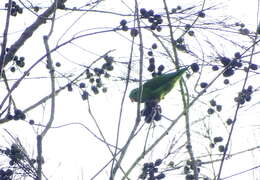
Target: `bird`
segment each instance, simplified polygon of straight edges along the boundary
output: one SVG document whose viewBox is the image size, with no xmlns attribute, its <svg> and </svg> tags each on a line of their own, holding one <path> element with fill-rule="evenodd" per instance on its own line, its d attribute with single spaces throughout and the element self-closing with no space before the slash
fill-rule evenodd
<svg viewBox="0 0 260 180">
<path fill-rule="evenodd" d="M 175 85 L 182 76 L 186 71 L 189 68 L 187 67 L 180 69 L 175 72 L 164 74 L 162 74 L 151 79 L 146 82 L 142 85 L 142 93 L 140 98 L 140 102 L 143 103 L 150 101 L 160 102 L 163 98 L 164 99 L 167 94 L 173 89 Z M 132 102 L 138 102 L 139 100 L 139 96 L 140 90 L 139 88 L 135 88 L 130 92 L 129 97 L 130 98 Z"/>
<path fill-rule="evenodd" d="M 160 101 L 165 98 L 166 95 L 173 89 L 175 85 L 182 76 L 185 73 L 189 66 L 184 68 L 183 68 L 171 73 L 162 74 L 151 79 L 146 82 L 142 85 L 142 92 L 140 98 L 140 103 L 144 103 L 145 104 L 144 108 L 141 112 L 141 116 L 145 116 L 145 122 L 150 123 L 153 119 L 157 121 L 161 120 L 161 114 L 162 110 L 159 104 Z M 130 92 L 129 97 L 130 98 L 132 102 L 139 102 L 140 88 L 135 88 Z"/>
</svg>

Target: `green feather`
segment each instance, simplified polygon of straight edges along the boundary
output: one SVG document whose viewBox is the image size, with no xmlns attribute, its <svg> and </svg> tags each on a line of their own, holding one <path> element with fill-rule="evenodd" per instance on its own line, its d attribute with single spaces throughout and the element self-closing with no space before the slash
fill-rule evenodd
<svg viewBox="0 0 260 180">
<path fill-rule="evenodd" d="M 189 67 L 186 67 L 175 72 L 161 75 L 149 80 L 145 83 L 143 85 L 143 90 L 141 98 L 141 102 L 154 101 L 152 100 L 159 101 L 164 98 L 167 93 L 169 93 L 176 83 L 181 77 L 187 69 Z M 135 88 L 137 89 L 132 90 L 129 96 L 132 101 L 134 101 L 138 102 L 139 94 L 139 88 Z"/>
</svg>

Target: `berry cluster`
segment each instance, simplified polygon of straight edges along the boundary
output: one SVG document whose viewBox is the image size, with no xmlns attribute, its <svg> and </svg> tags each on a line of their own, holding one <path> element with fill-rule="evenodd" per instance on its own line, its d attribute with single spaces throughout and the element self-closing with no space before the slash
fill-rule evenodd
<svg viewBox="0 0 260 180">
<path fill-rule="evenodd" d="M 124 31 L 128 31 L 128 29 L 129 29 L 127 25 L 127 21 L 124 19 L 123 18 L 120 22 L 121 29 Z"/>
<path fill-rule="evenodd" d="M 240 91 L 237 97 L 236 96 L 234 100 L 242 105 L 243 104 L 246 102 L 249 102 L 251 100 L 251 96 L 253 92 L 253 88 L 250 84 L 247 89 L 243 89 L 241 93 Z"/>
<path fill-rule="evenodd" d="M 161 16 L 162 15 L 157 14 L 156 15 L 152 9 L 147 11 L 145 8 L 141 8 L 140 10 L 141 18 L 147 19 L 150 24 L 151 22 L 150 29 L 153 30 L 158 30 L 156 31 L 160 32 L 162 28 L 161 28 L 160 24 L 162 24 L 163 20 Z"/>
<path fill-rule="evenodd" d="M 65 9 L 65 2 L 68 0 L 62 0 L 61 2 L 60 0 L 57 6 L 59 9 Z"/>
<path fill-rule="evenodd" d="M 249 35 L 250 32 L 249 29 L 245 28 L 245 24 L 244 23 L 240 23 L 238 22 L 234 24 L 236 25 L 235 26 L 239 27 L 239 33 L 243 35 Z"/>
<path fill-rule="evenodd" d="M 186 175 L 185 178 L 187 180 L 191 180 L 195 179 L 193 174 L 192 173 L 191 169 L 192 170 L 194 171 L 195 167 L 196 166 L 192 163 L 193 162 L 189 160 L 185 163 L 187 164 L 184 166 L 184 174 Z M 199 159 L 194 162 L 195 164 L 196 162 L 197 172 L 200 173 L 200 166 L 202 165 L 202 161 Z"/>
<path fill-rule="evenodd" d="M 162 64 L 158 66 L 157 71 L 156 73 L 155 69 L 156 69 L 155 63 L 155 59 L 154 55 L 153 50 L 157 49 L 157 44 L 155 43 L 153 43 L 150 50 L 147 53 L 147 54 L 149 57 L 149 65 L 147 69 L 150 72 L 152 72 L 152 77 L 155 77 L 162 74 L 162 73 L 165 68 L 163 64 L 162 66 Z"/>
<path fill-rule="evenodd" d="M 14 115 L 12 115 L 9 113 L 6 115 L 6 119 L 9 120 L 25 120 L 26 119 L 26 115 L 24 114 L 22 110 L 18 109 L 15 109 L 14 111 Z"/>
<path fill-rule="evenodd" d="M 188 35 L 193 36 L 194 36 L 195 32 L 193 30 L 189 30 L 191 29 L 191 25 L 190 24 L 186 24 L 185 27 L 186 32 L 188 32 Z"/>
<path fill-rule="evenodd" d="M 14 56 L 13 60 L 15 65 L 10 68 L 11 73 L 12 72 L 15 72 L 17 67 L 19 68 L 23 68 L 25 65 L 25 58 L 23 56 L 17 57 L 19 56 Z M 8 48 L 7 47 L 6 51 L 10 50 Z"/>
<path fill-rule="evenodd" d="M 212 107 L 211 107 L 207 110 L 208 114 L 212 114 L 216 111 L 214 110 L 216 109 L 219 113 L 220 112 L 222 111 L 222 105 L 218 105 L 214 99 L 211 99 L 213 100 L 209 100 L 211 101 L 209 102 Z M 213 109 L 214 106 L 215 108 L 215 109 Z"/>
<path fill-rule="evenodd" d="M 145 107 L 141 112 L 141 116 L 145 116 L 145 122 L 147 123 L 151 123 L 153 119 L 154 120 L 157 121 L 161 120 L 161 114 L 162 110 L 160 105 L 159 105 L 157 101 L 148 101 L 150 102 L 145 102 Z"/>
<path fill-rule="evenodd" d="M 15 1 L 12 1 L 11 8 L 11 16 L 17 16 L 18 13 L 21 14 L 23 13 L 23 9 L 17 4 L 16 3 Z M 6 3 L 5 6 L 7 9 L 9 5 L 9 3 Z"/>
<path fill-rule="evenodd" d="M 187 52 L 187 50 L 186 46 L 184 42 L 184 38 L 182 37 L 179 38 L 175 41 L 173 42 L 176 47 L 179 51 L 186 52 Z"/>
<path fill-rule="evenodd" d="M 158 172 L 158 168 L 161 164 L 162 163 L 162 159 L 158 159 L 154 162 L 146 163 L 145 162 L 142 169 L 142 173 L 139 177 L 139 179 L 143 179 L 143 180 L 147 178 L 147 180 L 158 180 L 163 179 L 165 178 L 165 174 L 161 172 L 161 173 Z"/>
<path fill-rule="evenodd" d="M 7 148 L 5 151 L 5 155 L 9 157 L 11 160 L 9 161 L 9 165 L 12 166 L 16 163 L 18 163 L 22 160 L 25 159 L 24 153 L 22 151 L 18 146 L 19 145 L 13 144 L 11 145 L 11 149 Z"/>
<path fill-rule="evenodd" d="M 213 142 L 211 143 L 210 144 L 210 148 L 214 148 L 216 145 L 217 144 L 221 142 L 223 142 L 223 137 L 219 136 L 213 138 Z M 223 152 L 225 151 L 225 146 L 223 145 L 219 145 L 218 147 L 218 151 L 222 153 Z"/>
<path fill-rule="evenodd" d="M 113 57 L 107 55 L 103 57 L 105 61 L 101 67 L 101 68 L 96 67 L 93 69 L 88 68 L 85 70 L 86 76 L 86 80 L 87 78 L 90 84 L 91 84 L 90 88 L 92 92 L 96 95 L 97 93 L 98 95 L 101 88 L 103 93 L 107 92 L 107 89 L 102 82 L 102 78 L 109 78 L 110 76 L 110 74 L 108 72 L 113 70 L 114 69 L 113 64 Z M 83 100 L 87 100 L 89 96 L 89 94 L 87 90 L 86 91 L 87 86 L 85 82 L 79 82 L 81 83 L 77 84 L 78 86 L 82 91 L 82 92 L 81 96 Z M 68 91 L 73 91 L 73 84 L 71 83 L 70 82 L 67 86 Z"/>
<path fill-rule="evenodd" d="M 0 169 L 0 179 L 3 180 L 12 180 L 13 170 L 9 169 L 5 170 L 4 169 Z"/>
<path fill-rule="evenodd" d="M 10 148 L 2 149 L 0 149 L 0 153 L 4 155 L 10 159 L 9 164 L 9 168 L 6 170 L 0 169 L 0 179 L 7 180 L 11 180 L 14 173 L 14 171 L 12 170 L 22 170 L 27 176 L 29 172 L 32 176 L 34 173 L 32 167 L 36 162 L 36 160 L 34 159 L 28 159 L 28 157 L 20 146 L 14 143 L 13 143 Z M 20 171 L 18 175 L 22 175 Z"/>
<path fill-rule="evenodd" d="M 127 21 L 124 19 L 123 18 L 120 22 L 121 29 L 124 31 L 128 31 L 129 29 L 129 27 L 127 25 Z M 136 37 L 139 33 L 139 32 L 136 28 L 132 28 L 130 32 L 130 34 L 132 37 Z"/>
</svg>

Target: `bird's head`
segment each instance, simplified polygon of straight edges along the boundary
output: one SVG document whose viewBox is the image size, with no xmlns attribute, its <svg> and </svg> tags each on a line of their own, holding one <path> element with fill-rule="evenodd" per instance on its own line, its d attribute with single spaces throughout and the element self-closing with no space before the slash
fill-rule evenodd
<svg viewBox="0 0 260 180">
<path fill-rule="evenodd" d="M 137 89 L 133 89 L 130 93 L 129 98 L 130 98 L 132 102 L 138 102 L 139 94 L 139 88 L 135 88 Z"/>
</svg>

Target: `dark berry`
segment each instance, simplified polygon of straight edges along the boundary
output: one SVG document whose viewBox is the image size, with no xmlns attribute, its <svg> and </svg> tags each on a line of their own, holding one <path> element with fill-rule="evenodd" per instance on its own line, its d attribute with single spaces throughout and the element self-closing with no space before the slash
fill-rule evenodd
<svg viewBox="0 0 260 180">
<path fill-rule="evenodd" d="M 150 64 L 154 64 L 154 58 L 150 58 L 149 61 Z"/>
<path fill-rule="evenodd" d="M 96 86 L 99 88 L 100 88 L 104 85 L 100 82 L 95 84 L 97 85 Z"/>
<path fill-rule="evenodd" d="M 250 31 L 246 28 L 242 29 L 240 29 L 239 32 L 243 35 L 249 35 Z"/>
<path fill-rule="evenodd" d="M 247 89 L 248 93 L 250 93 L 251 94 L 253 90 L 253 86 L 251 85 L 249 85 Z"/>
<path fill-rule="evenodd" d="M 152 49 L 157 49 L 157 44 L 155 43 L 152 44 Z"/>
<path fill-rule="evenodd" d="M 18 6 L 17 11 L 20 15 L 21 14 L 23 13 L 23 9 L 22 8 Z"/>
<path fill-rule="evenodd" d="M 204 18 L 205 17 L 205 13 L 202 11 L 201 10 L 198 14 L 199 17 Z"/>
<path fill-rule="evenodd" d="M 245 98 L 245 99 L 248 103 L 251 99 L 251 96 L 250 95 L 246 95 Z"/>
<path fill-rule="evenodd" d="M 225 85 L 229 84 L 229 80 L 227 79 L 225 79 L 224 82 L 224 84 L 227 84 Z"/>
<path fill-rule="evenodd" d="M 82 100 L 87 100 L 89 95 L 87 91 L 83 91 L 82 96 L 81 94 Z"/>
<path fill-rule="evenodd" d="M 144 16 L 147 12 L 145 8 L 141 8 L 140 11 L 141 15 L 143 15 Z"/>
<path fill-rule="evenodd" d="M 194 34 L 194 31 L 188 31 L 188 33 L 190 36 L 194 36 L 195 32 Z"/>
<path fill-rule="evenodd" d="M 13 116 L 9 113 L 8 113 L 5 118 L 8 120 L 12 120 L 13 118 Z"/>
<path fill-rule="evenodd" d="M 249 68 L 253 70 L 257 70 L 258 68 L 259 67 L 255 64 L 250 64 L 250 67 Z"/>
<path fill-rule="evenodd" d="M 242 57 L 241 56 L 240 52 L 236 52 L 234 55 L 234 57 L 238 59 Z"/>
<path fill-rule="evenodd" d="M 212 114 L 215 112 L 214 109 L 210 108 L 207 110 L 207 113 L 211 115 Z"/>
<path fill-rule="evenodd" d="M 181 51 L 186 51 L 186 46 L 183 44 L 178 44 L 177 43 L 176 48 Z"/>
<path fill-rule="evenodd" d="M 219 153 L 220 152 L 224 152 L 225 151 L 225 147 L 222 145 L 218 146 Z"/>
<path fill-rule="evenodd" d="M 113 65 L 109 63 L 107 63 L 106 68 L 106 70 L 111 71 L 114 69 Z"/>
<path fill-rule="evenodd" d="M 222 105 L 217 105 L 216 108 L 216 109 L 219 113 L 222 109 Z"/>
<path fill-rule="evenodd" d="M 221 57 L 220 59 L 221 63 L 225 66 L 227 66 L 231 61 L 229 58 L 225 57 Z"/>
<path fill-rule="evenodd" d="M 67 86 L 68 91 L 72 92 L 71 91 L 73 90 L 72 85 L 70 82 Z"/>
<path fill-rule="evenodd" d="M 161 32 L 162 29 L 161 26 L 157 26 L 156 29 L 158 32 Z"/>
<path fill-rule="evenodd" d="M 79 85 L 80 88 L 85 88 L 86 86 L 87 85 L 83 82 L 82 81 Z"/>
<path fill-rule="evenodd" d="M 177 12 L 177 9 L 176 8 L 172 8 L 171 11 L 173 14 Z"/>
<path fill-rule="evenodd" d="M 162 179 L 166 177 L 164 173 L 160 173 L 160 174 L 155 177 L 159 180 Z"/>
<path fill-rule="evenodd" d="M 219 67 L 217 65 L 213 65 L 212 68 L 213 71 L 215 71 L 219 70 Z"/>
<path fill-rule="evenodd" d="M 199 70 L 199 65 L 196 63 L 192 63 L 191 66 L 192 71 L 194 72 L 198 72 Z"/>
<path fill-rule="evenodd" d="M 178 38 L 176 41 L 176 42 L 181 44 L 182 43 L 184 42 L 184 38 L 180 37 L 182 38 Z"/>
<path fill-rule="evenodd" d="M 213 98 L 211 101 L 210 99 L 210 105 L 214 107 L 215 105 L 216 107 L 216 102 Z"/>
<path fill-rule="evenodd" d="M 126 25 L 122 27 L 123 32 L 124 31 L 128 31 L 129 30 L 128 25 L 127 27 Z"/>
<path fill-rule="evenodd" d="M 29 120 L 29 124 L 32 125 L 36 124 L 35 123 L 34 120 Z"/>
<path fill-rule="evenodd" d="M 185 26 L 185 30 L 189 30 L 191 27 L 191 25 L 190 24 L 186 24 Z"/>
<path fill-rule="evenodd" d="M 18 61 L 18 56 L 14 56 L 14 61 Z"/>
<path fill-rule="evenodd" d="M 137 29 L 133 28 L 133 30 L 132 28 L 130 33 L 132 37 L 136 37 L 138 34 L 139 33 Z"/>
<path fill-rule="evenodd" d="M 159 19 L 155 22 L 158 24 L 162 24 L 163 20 L 164 19 Z"/>
<path fill-rule="evenodd" d="M 237 22 L 236 21 L 235 26 L 240 26 L 240 24 L 241 23 Z"/>
<path fill-rule="evenodd" d="M 158 71 L 162 72 L 164 69 L 165 68 L 164 65 L 160 65 L 158 68 Z"/>
<path fill-rule="evenodd" d="M 160 166 L 162 162 L 162 159 L 157 159 L 154 164 L 156 166 Z"/>
<path fill-rule="evenodd" d="M 154 17 L 154 19 L 158 20 L 156 21 L 162 20 L 162 19 L 161 15 L 157 14 L 155 14 Z"/>
<path fill-rule="evenodd" d="M 237 62 L 236 65 L 236 67 L 240 68 L 244 65 L 240 62 Z"/>
<path fill-rule="evenodd" d="M 156 121 L 160 121 L 162 116 L 160 116 L 162 115 L 158 112 L 157 111 L 154 117 L 155 122 Z"/>
<path fill-rule="evenodd" d="M 20 60 L 18 60 L 17 62 L 16 60 L 16 65 L 22 68 L 23 67 L 25 66 L 25 62 Z"/>
<path fill-rule="evenodd" d="M 218 143 L 223 141 L 223 139 L 220 135 L 219 137 L 214 137 L 213 141 L 215 142 L 213 143 Z"/>
<path fill-rule="evenodd" d="M 214 148 L 215 146 L 215 144 L 214 143 L 210 143 L 210 146 L 209 144 L 210 148 Z"/>
<path fill-rule="evenodd" d="M 154 64 L 150 64 L 147 69 L 149 72 L 153 72 L 155 69 L 155 65 Z"/>
<path fill-rule="evenodd" d="M 107 88 L 105 87 L 103 87 L 102 90 L 103 93 L 106 93 L 107 92 Z"/>
<path fill-rule="evenodd" d="M 97 78 L 96 81 L 96 83 L 101 83 L 101 78 Z"/>
<path fill-rule="evenodd" d="M 12 176 L 13 172 L 11 169 L 7 169 L 5 172 L 5 176 L 9 176 L 8 177 Z"/>
<path fill-rule="evenodd" d="M 229 77 L 233 75 L 234 75 L 234 70 L 232 68 L 228 68 L 228 70 L 227 68 L 225 72 L 224 70 L 223 76 L 225 77 Z"/>
<path fill-rule="evenodd" d="M 154 18 L 153 17 L 149 17 L 148 20 L 150 23 L 154 23 Z"/>
<path fill-rule="evenodd" d="M 40 7 L 37 6 L 33 7 L 33 10 L 36 12 L 40 11 L 39 10 L 39 8 Z"/>
<path fill-rule="evenodd" d="M 150 27 L 151 30 L 155 30 L 157 28 L 157 24 L 153 23 Z"/>
<path fill-rule="evenodd" d="M 152 77 L 155 77 L 159 75 L 159 73 L 153 72 L 152 73 Z"/>
<path fill-rule="evenodd" d="M 98 94 L 99 92 L 98 88 L 95 86 L 91 86 L 91 90 L 95 93 L 93 94 Z"/>
<path fill-rule="evenodd" d="M 56 62 L 55 65 L 56 67 L 60 67 L 61 65 L 61 63 L 60 62 Z"/>
<path fill-rule="evenodd" d="M 153 56 L 153 52 L 151 51 L 149 51 L 147 52 L 148 56 Z"/>
<path fill-rule="evenodd" d="M 152 9 L 147 12 L 148 16 L 153 16 L 154 15 L 154 11 Z"/>
<path fill-rule="evenodd" d="M 15 70 L 16 70 L 14 66 L 13 65 L 10 69 L 11 72 L 15 72 Z"/>
<path fill-rule="evenodd" d="M 176 9 L 179 10 L 183 9 L 182 8 L 179 4 Z"/>
<path fill-rule="evenodd" d="M 200 85 L 201 88 L 206 88 L 208 85 L 209 84 L 205 82 L 201 82 Z"/>
<path fill-rule="evenodd" d="M 227 119 L 226 123 L 228 124 L 226 125 L 231 125 L 233 123 L 232 119 L 228 118 L 230 119 Z"/>
<path fill-rule="evenodd" d="M 184 166 L 184 174 L 188 174 L 190 172 L 190 168 L 188 166 Z"/>
<path fill-rule="evenodd" d="M 194 180 L 195 178 L 193 177 L 195 176 L 191 174 L 187 174 L 185 177 L 185 180 Z"/>
<path fill-rule="evenodd" d="M 96 80 L 94 78 L 90 78 L 89 81 L 91 83 L 92 83 Z"/>
<path fill-rule="evenodd" d="M 104 75 L 105 78 L 109 78 L 110 76 L 110 74 L 106 72 Z"/>
<path fill-rule="evenodd" d="M 120 25 L 123 26 L 125 26 L 127 23 L 128 22 L 124 19 L 120 21 Z"/>
</svg>

